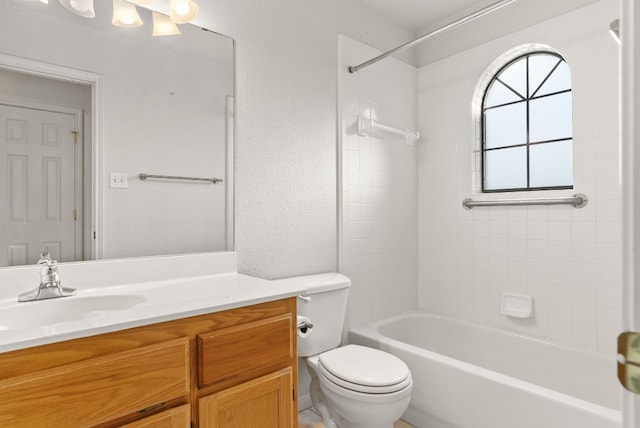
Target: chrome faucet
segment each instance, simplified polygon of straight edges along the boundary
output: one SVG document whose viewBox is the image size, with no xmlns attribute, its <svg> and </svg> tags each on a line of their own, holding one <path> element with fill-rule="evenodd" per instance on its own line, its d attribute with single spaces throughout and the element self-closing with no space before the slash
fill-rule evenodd
<svg viewBox="0 0 640 428">
<path fill-rule="evenodd" d="M 63 297 L 72 296 L 76 294 L 76 289 L 61 287 L 61 284 L 57 265 L 57 261 L 51 259 L 49 253 L 45 254 L 41 254 L 38 264 L 45 265 L 40 273 L 41 278 L 39 286 L 33 290 L 23 293 L 18 296 L 18 301 L 23 302 Z"/>
</svg>

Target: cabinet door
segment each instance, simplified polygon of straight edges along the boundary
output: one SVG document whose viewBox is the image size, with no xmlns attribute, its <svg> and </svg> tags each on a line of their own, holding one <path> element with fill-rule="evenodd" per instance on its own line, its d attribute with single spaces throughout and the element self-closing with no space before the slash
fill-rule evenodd
<svg viewBox="0 0 640 428">
<path fill-rule="evenodd" d="M 292 407 L 293 399 L 292 370 L 290 367 L 205 397 L 199 400 L 199 428 L 294 428 L 294 416 Z"/>
<path fill-rule="evenodd" d="M 190 405 L 183 405 L 143 419 L 123 426 L 120 428 L 190 428 Z"/>
<path fill-rule="evenodd" d="M 189 354 L 189 338 L 184 338 L 71 364 L 0 381 L 0 427 L 36 427 L 40 428 L 83 427 L 105 424 L 148 408 L 179 400 L 187 401 L 190 393 Z"/>
</svg>

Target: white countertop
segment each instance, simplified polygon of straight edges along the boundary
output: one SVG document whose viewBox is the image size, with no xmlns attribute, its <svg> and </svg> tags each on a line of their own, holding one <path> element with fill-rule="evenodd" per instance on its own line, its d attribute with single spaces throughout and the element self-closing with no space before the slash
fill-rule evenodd
<svg viewBox="0 0 640 428">
<path fill-rule="evenodd" d="M 296 281 L 269 281 L 235 273 L 224 273 L 176 279 L 91 288 L 78 288 L 76 296 L 30 302 L 17 303 L 17 296 L 0 298 L 0 352 L 4 352 L 94 335 L 199 315 L 291 297 L 305 292 L 304 285 Z"/>
</svg>

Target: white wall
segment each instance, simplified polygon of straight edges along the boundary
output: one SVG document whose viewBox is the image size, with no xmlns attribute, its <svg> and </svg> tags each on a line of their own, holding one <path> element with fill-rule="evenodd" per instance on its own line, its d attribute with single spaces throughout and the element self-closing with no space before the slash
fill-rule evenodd
<svg viewBox="0 0 640 428">
<path fill-rule="evenodd" d="M 620 177 L 618 75 L 619 47 L 608 33 L 609 22 L 620 16 L 617 0 L 604 0 L 421 68 L 419 78 L 419 104 L 420 128 L 426 138 L 420 149 L 420 306 L 429 311 L 482 324 L 501 327 L 575 346 L 611 353 L 615 347 L 615 337 L 621 325 L 621 183 Z M 488 199 L 474 188 L 473 152 L 477 143 L 470 107 L 476 86 L 487 67 L 504 52 L 516 46 L 530 42 L 549 44 L 564 55 L 572 70 L 574 105 L 574 191 L 492 194 L 493 198 L 509 198 L 570 195 L 579 192 L 589 196 L 589 205 L 581 210 L 568 207 L 506 207 L 463 209 L 461 203 L 464 198 Z M 529 294 L 535 297 L 536 319 L 518 322 L 499 314 L 500 296 L 506 291 Z"/>
<path fill-rule="evenodd" d="M 342 33 L 371 44 L 381 49 L 388 49 L 413 38 L 414 34 L 354 0 L 328 0 L 320 2 L 292 0 L 227 0 L 214 2 L 201 2 L 201 15 L 196 22 L 204 26 L 236 38 L 237 139 L 236 150 L 236 243 L 239 267 L 242 272 L 268 278 L 284 277 L 316 272 L 335 271 L 337 267 L 336 212 L 336 112 L 337 58 L 336 35 Z"/>
<path fill-rule="evenodd" d="M 340 59 L 339 70 L 340 137 L 341 186 L 339 212 L 342 228 L 340 232 L 340 271 L 350 277 L 352 282 L 347 313 L 346 328 L 402 312 L 417 307 L 418 243 L 417 196 L 417 145 L 407 146 L 404 137 L 376 130 L 369 136 L 359 136 L 357 132 L 357 119 L 361 116 L 398 129 L 417 129 L 417 68 L 392 57 L 351 75 L 346 67 L 364 62 L 382 52 L 342 35 L 338 41 Z"/>
</svg>

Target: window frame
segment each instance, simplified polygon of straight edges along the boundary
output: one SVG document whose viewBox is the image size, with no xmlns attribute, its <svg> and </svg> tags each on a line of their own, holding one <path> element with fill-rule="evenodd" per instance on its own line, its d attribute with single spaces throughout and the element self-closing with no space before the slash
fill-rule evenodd
<svg viewBox="0 0 640 428">
<path fill-rule="evenodd" d="M 492 76 L 482 95 L 480 109 L 480 145 L 481 157 L 480 161 L 481 167 L 481 193 L 487 193 L 520 192 L 554 190 L 565 190 L 574 188 L 574 184 L 569 185 L 530 187 L 530 147 L 541 144 L 551 144 L 556 142 L 571 141 L 573 146 L 574 138 L 573 134 L 569 137 L 539 141 L 531 143 L 530 132 L 530 101 L 571 92 L 571 103 L 573 111 L 573 85 L 568 89 L 538 96 L 535 95 L 542 87 L 562 62 L 568 64 L 565 58 L 557 52 L 539 49 L 526 52 L 511 59 L 499 68 Z M 526 143 L 509 146 L 496 147 L 489 149 L 485 149 L 486 143 L 486 111 L 492 109 L 522 102 L 526 104 Z M 487 151 L 501 150 L 516 147 L 526 147 L 526 165 L 527 187 L 496 189 L 486 189 L 486 160 L 485 155 Z M 526 58 L 526 77 L 527 93 L 525 99 L 489 107 L 485 106 L 488 94 L 502 72 L 523 58 Z M 543 80 L 533 94 L 529 97 L 529 57 L 542 54 L 554 56 L 560 60 Z M 499 82 L 514 92 L 519 95 L 516 91 L 500 79 Z"/>
</svg>

